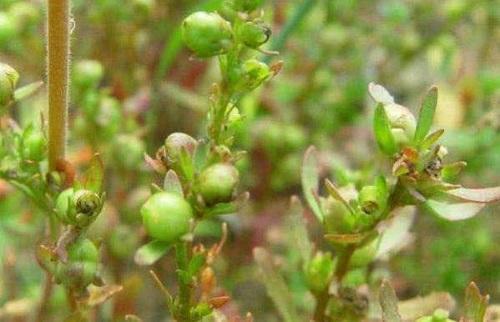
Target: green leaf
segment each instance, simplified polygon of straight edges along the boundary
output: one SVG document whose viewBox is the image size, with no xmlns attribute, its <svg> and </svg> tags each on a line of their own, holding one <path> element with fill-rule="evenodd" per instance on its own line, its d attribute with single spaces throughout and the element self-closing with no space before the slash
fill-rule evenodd
<svg viewBox="0 0 500 322">
<path fill-rule="evenodd" d="M 189 274 L 193 277 L 197 275 L 205 263 L 206 259 L 205 255 L 201 253 L 196 253 L 191 259 L 188 266 L 188 270 Z"/>
<path fill-rule="evenodd" d="M 99 305 L 103 303 L 111 297 L 122 290 L 124 288 L 120 285 L 107 285 L 99 287 L 98 286 L 90 285 L 88 288 L 88 293 L 89 293 L 88 297 L 84 303 L 90 306 L 95 306 Z"/>
<path fill-rule="evenodd" d="M 442 202 L 430 199 L 429 199 L 424 203 L 428 208 L 440 217 L 451 221 L 455 221 L 467 219 L 473 217 L 479 213 L 485 205 L 484 203 L 470 202 L 458 203 L 454 203 Z"/>
<path fill-rule="evenodd" d="M 320 222 L 323 222 L 324 215 L 323 214 L 320 206 L 315 196 L 318 192 L 319 177 L 318 170 L 318 166 L 315 147 L 311 146 L 306 150 L 304 157 L 302 167 L 301 179 L 304 196 L 310 208 Z"/>
<path fill-rule="evenodd" d="M 426 136 L 432 126 L 436 108 L 437 104 L 438 92 L 437 87 L 433 86 L 428 92 L 422 103 L 420 111 L 417 125 L 414 138 L 414 141 L 418 146 Z"/>
<path fill-rule="evenodd" d="M 378 103 L 375 110 L 373 127 L 376 140 L 379 147 L 385 154 L 393 156 L 397 151 L 397 146 L 393 136 L 391 132 L 391 127 L 383 105 L 380 103 Z"/>
<path fill-rule="evenodd" d="M 263 248 L 255 248 L 253 251 L 254 258 L 259 268 L 265 286 L 268 294 L 285 322 L 297 322 L 301 321 L 297 312 L 296 311 L 292 296 L 292 292 L 288 287 L 284 279 L 273 264 L 272 256 Z"/>
<path fill-rule="evenodd" d="M 429 148 L 435 143 L 439 140 L 439 139 L 444 133 L 444 129 L 440 129 L 433 132 L 423 139 L 423 140 L 420 144 L 420 150 L 425 150 Z"/>
<path fill-rule="evenodd" d="M 471 282 L 466 290 L 465 297 L 465 321 L 476 322 L 483 322 L 489 300 L 489 295 L 482 296 L 478 288 L 474 282 Z"/>
<path fill-rule="evenodd" d="M 350 211 L 351 214 L 354 214 L 354 211 L 348 201 L 342 196 L 340 192 L 335 186 L 329 179 L 325 179 L 325 186 L 327 190 L 330 195 L 331 196 L 338 201 L 342 202 L 346 208 Z"/>
<path fill-rule="evenodd" d="M 164 191 L 174 193 L 184 197 L 184 195 L 181 183 L 177 175 L 174 170 L 169 170 L 165 175 L 163 187 Z"/>
<path fill-rule="evenodd" d="M 135 254 L 134 260 L 138 265 L 145 266 L 154 264 L 156 261 L 166 254 L 171 247 L 171 244 L 162 241 L 154 240 L 144 245 L 137 250 Z"/>
<path fill-rule="evenodd" d="M 43 81 L 40 81 L 32 83 L 17 89 L 14 93 L 14 100 L 17 102 L 26 98 L 30 96 L 40 89 L 43 85 Z"/>
<path fill-rule="evenodd" d="M 398 306 L 398 300 L 396 294 L 394 290 L 388 281 L 383 281 L 379 293 L 379 299 L 382 310 L 382 317 L 384 322 L 402 322 L 401 316 L 399 315 Z"/>
<path fill-rule="evenodd" d="M 102 160 L 99 155 L 100 154 L 95 154 L 90 162 L 90 166 L 85 173 L 83 180 L 83 187 L 96 193 L 100 194 L 103 188 L 104 174 L 104 165 Z"/>
<path fill-rule="evenodd" d="M 441 174 L 444 180 L 448 181 L 450 179 L 454 178 L 466 167 L 467 163 L 463 161 L 457 161 L 459 162 L 455 162 L 443 165 L 443 170 L 442 168 Z"/>
<path fill-rule="evenodd" d="M 298 197 L 292 196 L 291 198 L 290 207 L 289 228 L 291 241 L 296 246 L 301 257 L 302 263 L 307 263 L 310 259 L 313 249 L 313 245 L 309 239 L 306 222 L 304 219 L 302 206 Z"/>
</svg>

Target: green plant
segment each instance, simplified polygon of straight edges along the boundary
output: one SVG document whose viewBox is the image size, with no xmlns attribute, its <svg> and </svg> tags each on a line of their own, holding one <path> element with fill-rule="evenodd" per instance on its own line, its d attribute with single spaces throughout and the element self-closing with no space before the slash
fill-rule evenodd
<svg viewBox="0 0 500 322">
<path fill-rule="evenodd" d="M 234 137 L 234 128 L 240 120 L 238 105 L 243 96 L 261 85 L 278 71 L 277 65 L 270 66 L 253 57 L 252 52 L 269 39 L 269 29 L 264 26 L 255 10 L 257 3 L 229 3 L 225 12 L 232 12 L 226 18 L 214 12 L 195 12 L 185 18 L 182 24 L 182 34 L 185 44 L 198 58 L 218 57 L 222 81 L 212 86 L 207 119 L 207 138 L 199 141 L 184 133 L 171 133 L 154 158 L 148 157 L 148 163 L 164 177 L 163 187 L 153 186 L 153 194 L 142 207 L 143 224 L 153 241 L 140 248 L 136 254 L 136 262 L 143 264 L 152 264 L 173 247 L 176 259 L 178 292 L 174 297 L 166 290 L 157 277 L 153 275 L 166 294 L 168 307 L 172 316 L 178 321 L 200 321 L 229 300 L 228 296 L 218 297 L 213 294 L 216 284 L 211 267 L 225 240 L 206 251 L 204 245 L 196 243 L 197 229 L 200 222 L 213 221 L 217 216 L 234 212 L 246 195 L 236 193 L 240 175 L 234 164 L 241 158 L 243 151 L 233 151 Z"/>
<path fill-rule="evenodd" d="M 318 187 L 319 178 L 317 157 L 314 148 L 309 148 L 304 157 L 302 176 L 304 196 L 311 210 L 323 228 L 324 238 L 330 246 L 330 251 L 314 250 L 304 228 L 294 228 L 301 244 L 303 270 L 307 286 L 317 302 L 313 315 L 314 321 L 358 321 L 374 314 L 370 309 L 367 295 L 357 287 L 364 283 L 376 288 L 377 277 L 371 275 L 370 265 L 375 261 L 396 251 L 408 237 L 415 207 L 422 211 L 431 213 L 448 220 L 462 220 L 475 216 L 486 204 L 500 200 L 500 187 L 481 189 L 470 189 L 446 182 L 445 178 L 451 173 L 456 173 L 466 166 L 464 162 L 444 163 L 447 149 L 437 142 L 444 130 L 430 132 L 437 103 L 437 87 L 431 88 L 423 100 L 418 119 L 405 107 L 397 104 L 384 87 L 371 83 L 368 91 L 377 104 L 373 118 L 373 129 L 376 143 L 390 165 L 391 172 L 376 171 L 364 181 L 349 179 L 338 187 L 325 178 L 326 197 L 319 196 Z M 284 318 L 290 321 L 295 320 L 287 317 L 292 310 L 285 307 L 278 298 L 284 295 L 269 292 Z M 421 321 L 448 321 L 448 315 L 443 311 L 436 311 L 432 317 L 422 317 Z M 263 267 L 262 250 L 255 253 L 256 259 Z M 432 313 L 423 307 L 418 310 L 421 316 Z M 275 282 L 269 284 L 268 288 L 277 288 Z M 388 321 L 400 321 L 393 318 L 384 318 Z M 271 274 L 268 269 L 263 269 L 264 274 Z M 482 321 L 482 318 L 475 318 L 474 321 Z"/>
</svg>

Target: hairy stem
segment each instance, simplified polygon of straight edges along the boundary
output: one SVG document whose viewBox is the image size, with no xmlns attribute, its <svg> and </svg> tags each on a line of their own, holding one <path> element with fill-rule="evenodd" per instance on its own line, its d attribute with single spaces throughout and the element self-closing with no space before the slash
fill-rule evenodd
<svg viewBox="0 0 500 322">
<path fill-rule="evenodd" d="M 176 309 L 176 319 L 180 322 L 191 322 L 191 291 L 192 285 L 184 280 L 183 276 L 178 271 L 178 285 L 179 289 L 178 298 L 178 305 Z M 187 271 L 189 262 L 190 255 L 189 246 L 188 242 L 181 242 L 175 247 L 176 253 L 176 259 L 177 269 L 181 271 Z"/>
<path fill-rule="evenodd" d="M 48 30 L 48 77 L 49 131 L 49 167 L 51 171 L 56 170 L 57 161 L 64 160 L 66 139 L 67 115 L 69 84 L 70 29 L 70 0 L 48 0 L 48 14 L 47 18 Z"/>
</svg>

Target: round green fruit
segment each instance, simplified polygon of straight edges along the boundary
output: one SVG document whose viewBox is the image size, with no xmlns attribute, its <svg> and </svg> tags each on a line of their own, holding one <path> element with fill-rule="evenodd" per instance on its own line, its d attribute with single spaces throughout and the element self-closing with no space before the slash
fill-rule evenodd
<svg viewBox="0 0 500 322">
<path fill-rule="evenodd" d="M 23 137 L 23 156 L 26 160 L 35 161 L 40 161 L 44 158 L 46 144 L 44 136 L 39 132 L 34 131 L 30 131 Z"/>
<path fill-rule="evenodd" d="M 225 53 L 232 43 L 232 31 L 230 23 L 216 13 L 211 13 L 200 11 L 192 14 L 185 18 L 182 24 L 182 36 L 186 46 L 194 52 L 198 57 L 205 58 Z"/>
<path fill-rule="evenodd" d="M 0 107 L 5 106 L 12 101 L 14 97 L 14 93 L 19 77 L 17 71 L 10 66 L 6 64 L 0 63 Z"/>
<path fill-rule="evenodd" d="M 236 31 L 237 36 L 242 43 L 251 48 L 257 48 L 262 45 L 268 41 L 271 35 L 271 29 L 263 24 L 251 22 L 246 22 L 240 25 Z"/>
<path fill-rule="evenodd" d="M 76 191 L 72 188 L 68 188 L 59 194 L 56 201 L 56 215 L 60 221 L 65 224 L 72 225 L 79 227 L 85 227 L 91 224 L 96 219 L 99 214 L 102 207 L 102 200 L 97 194 L 91 191 L 83 189 L 77 190 Z"/>
<path fill-rule="evenodd" d="M 193 154 L 197 146 L 198 142 L 193 138 L 187 134 L 179 132 L 176 132 L 171 134 L 166 138 L 164 146 L 166 155 L 167 157 L 167 161 L 171 164 L 178 162 L 179 159 L 183 150 L 187 152 L 189 156 Z"/>
<path fill-rule="evenodd" d="M 62 284 L 69 288 L 78 289 L 86 288 L 95 278 L 97 273 L 99 253 L 96 247 L 89 239 L 84 238 L 80 238 L 68 247 L 68 257 L 66 263 L 58 262 L 55 275 L 57 282 Z"/>
<path fill-rule="evenodd" d="M 143 224 L 148 234 L 153 238 L 161 241 L 170 242 L 174 242 L 189 231 L 189 225 L 193 215 L 192 209 L 189 203 L 182 197 L 176 194 L 168 192 L 160 192 L 151 196 L 144 204 L 141 209 L 141 213 L 143 220 Z"/>
<path fill-rule="evenodd" d="M 237 185 L 239 181 L 239 174 L 237 169 L 233 165 L 226 163 L 217 163 L 205 169 L 201 174 L 199 180 L 199 191 L 204 200 L 209 206 L 217 203 L 227 202 L 231 201 Z"/>
<path fill-rule="evenodd" d="M 73 81 L 76 86 L 83 89 L 89 89 L 87 88 L 97 87 L 103 76 L 104 72 L 103 67 L 100 62 L 93 60 L 83 60 L 76 63 L 74 67 L 73 76 Z"/>
</svg>

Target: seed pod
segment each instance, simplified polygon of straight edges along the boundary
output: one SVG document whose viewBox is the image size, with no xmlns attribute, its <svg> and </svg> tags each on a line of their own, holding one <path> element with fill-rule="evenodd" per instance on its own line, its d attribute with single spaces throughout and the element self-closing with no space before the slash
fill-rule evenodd
<svg viewBox="0 0 500 322">
<path fill-rule="evenodd" d="M 146 148 L 144 142 L 136 136 L 128 134 L 122 134 L 115 137 L 113 149 L 118 157 L 117 160 L 118 165 L 125 169 L 136 169 L 143 161 L 144 152 Z"/>
<path fill-rule="evenodd" d="M 77 190 L 75 191 L 72 187 L 60 193 L 56 201 L 56 214 L 59 220 L 61 220 L 64 224 L 73 225 L 80 228 L 86 227 L 92 223 L 98 216 L 102 208 L 102 199 L 95 193 L 91 191 L 83 189 Z"/>
<path fill-rule="evenodd" d="M 384 105 L 384 108 L 390 124 L 391 126 L 391 131 L 395 140 L 398 145 L 405 145 L 409 143 L 413 138 L 415 134 L 416 126 L 416 120 L 414 116 L 406 107 L 393 103 Z"/>
<path fill-rule="evenodd" d="M 189 231 L 189 223 L 193 215 L 190 204 L 182 197 L 176 194 L 168 192 L 160 192 L 151 196 L 144 204 L 141 209 L 141 213 L 143 220 L 143 224 L 147 232 L 152 238 L 163 241 L 173 243 Z"/>
<path fill-rule="evenodd" d="M 305 271 L 306 279 L 308 285 L 312 292 L 320 292 L 324 290 L 328 287 L 332 277 L 333 276 L 334 262 L 330 253 L 317 252 L 310 262 L 308 263 Z"/>
<path fill-rule="evenodd" d="M 103 67 L 100 62 L 93 60 L 81 60 L 75 64 L 73 72 L 73 84 L 77 87 L 81 89 L 86 90 L 97 87 L 101 80 L 103 76 L 104 72 Z"/>
<path fill-rule="evenodd" d="M 96 277 L 98 266 L 98 258 L 99 256 L 98 251 L 94 244 L 89 239 L 83 238 L 79 238 L 68 247 L 68 259 L 66 263 L 58 262 L 56 267 L 55 278 L 57 283 L 61 283 L 68 288 L 77 289 L 83 289 L 91 283 Z"/>
<path fill-rule="evenodd" d="M 372 214 L 380 210 L 384 207 L 385 202 L 383 196 L 378 187 L 374 186 L 364 186 L 361 190 L 359 194 L 358 200 L 362 211 L 367 214 Z"/>
<path fill-rule="evenodd" d="M 23 135 L 23 157 L 25 160 L 34 161 L 38 162 L 42 160 L 45 154 L 46 142 L 44 137 L 42 133 L 36 131 L 31 128 L 31 129 L 25 131 Z"/>
<path fill-rule="evenodd" d="M 255 59 L 247 59 L 242 65 L 240 69 L 237 69 L 229 76 L 232 81 L 234 80 L 235 88 L 238 91 L 246 92 L 247 91 L 252 91 L 273 75 L 268 65 Z"/>
<path fill-rule="evenodd" d="M 217 203 L 227 202 L 231 201 L 237 185 L 239 181 L 239 174 L 237 169 L 229 163 L 217 163 L 205 169 L 201 174 L 199 180 L 199 190 L 202 197 L 207 205 L 213 205 Z"/>
<path fill-rule="evenodd" d="M 251 48 L 257 48 L 262 45 L 268 41 L 271 35 L 271 29 L 263 24 L 249 21 L 244 23 L 240 25 L 236 31 L 236 35 L 240 41 L 247 46 Z"/>
<path fill-rule="evenodd" d="M 232 44 L 232 31 L 230 23 L 216 13 L 211 13 L 200 11 L 192 14 L 185 18 L 182 24 L 182 35 L 184 42 L 188 48 L 192 50 L 198 57 L 205 58 L 225 53 Z"/>
<path fill-rule="evenodd" d="M 191 156 L 193 155 L 198 143 L 196 140 L 187 134 L 179 132 L 176 132 L 171 134 L 166 138 L 164 146 L 168 165 L 171 166 L 179 161 L 182 151 L 184 150 Z"/>
<path fill-rule="evenodd" d="M 0 63 L 0 107 L 5 106 L 11 102 L 14 97 L 14 93 L 19 77 L 17 71 L 10 66 L 6 64 Z"/>
<path fill-rule="evenodd" d="M 322 209 L 324 214 L 325 226 L 327 233 L 350 233 L 355 225 L 355 218 L 351 214 L 349 210 L 341 201 L 337 200 L 330 196 L 327 198 L 322 200 Z"/>
</svg>

